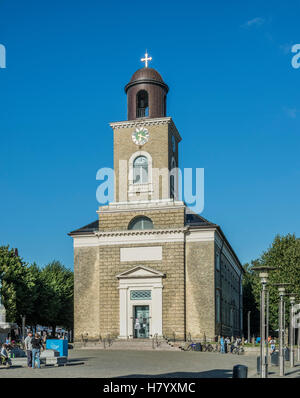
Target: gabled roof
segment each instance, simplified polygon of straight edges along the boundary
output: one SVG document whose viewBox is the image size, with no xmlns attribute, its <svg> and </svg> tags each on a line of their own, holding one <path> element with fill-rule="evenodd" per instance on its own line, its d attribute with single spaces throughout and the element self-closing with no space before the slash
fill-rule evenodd
<svg viewBox="0 0 300 398">
<path fill-rule="evenodd" d="M 217 227 L 217 224 L 211 222 L 207 220 L 203 217 L 194 212 L 188 208 L 186 208 L 185 221 L 185 225 L 191 227 L 191 228 L 196 227 Z"/>
<path fill-rule="evenodd" d="M 131 278 L 136 278 L 155 277 L 163 277 L 166 275 L 161 272 L 148 267 L 146 267 L 142 265 L 137 266 L 119 274 L 116 276 L 118 279 Z"/>
<path fill-rule="evenodd" d="M 90 234 L 94 232 L 99 230 L 99 221 L 97 218 L 97 220 L 87 225 L 75 230 L 68 233 L 69 236 L 76 235 Z"/>
</svg>

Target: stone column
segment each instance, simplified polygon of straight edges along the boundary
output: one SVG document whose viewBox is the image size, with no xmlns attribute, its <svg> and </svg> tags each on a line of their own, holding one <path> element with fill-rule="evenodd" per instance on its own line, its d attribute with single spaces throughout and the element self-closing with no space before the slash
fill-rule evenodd
<svg viewBox="0 0 300 398">
<path fill-rule="evenodd" d="M 126 287 L 119 287 L 120 307 L 120 313 L 119 317 L 120 325 L 120 333 L 119 338 L 124 339 L 128 338 L 128 288 Z"/>
<path fill-rule="evenodd" d="M 150 334 L 154 335 L 154 334 L 158 333 L 158 336 L 162 336 L 162 285 L 158 285 L 160 286 L 154 286 L 152 292 L 152 310 L 151 327 Z"/>
</svg>

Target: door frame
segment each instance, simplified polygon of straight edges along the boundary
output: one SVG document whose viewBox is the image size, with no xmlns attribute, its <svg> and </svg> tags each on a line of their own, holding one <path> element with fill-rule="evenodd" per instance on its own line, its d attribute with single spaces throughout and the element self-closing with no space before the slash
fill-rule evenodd
<svg viewBox="0 0 300 398">
<path fill-rule="evenodd" d="M 138 305 L 149 305 L 149 337 L 150 337 L 156 334 L 161 337 L 162 335 L 162 291 L 163 287 L 162 280 L 164 274 L 160 272 L 144 266 L 137 266 L 116 276 L 119 280 L 119 301 L 120 331 L 119 338 L 122 339 L 133 338 L 133 306 Z M 151 290 L 151 300 L 130 300 L 130 294 L 131 290 Z"/>
</svg>

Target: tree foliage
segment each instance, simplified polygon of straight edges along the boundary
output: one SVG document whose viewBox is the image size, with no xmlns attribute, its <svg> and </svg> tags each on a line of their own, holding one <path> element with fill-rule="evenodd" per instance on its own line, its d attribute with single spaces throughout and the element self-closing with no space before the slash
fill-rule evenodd
<svg viewBox="0 0 300 398">
<path fill-rule="evenodd" d="M 8 247 L 10 246 L 2 246 L 0 249 L 0 277 L 2 284 L 2 297 L 3 303 L 6 308 L 7 322 L 20 322 L 20 314 L 24 314 L 25 311 L 29 313 L 32 311 L 30 288 L 31 285 L 27 265 L 19 256 L 15 254 L 15 250 Z"/>
<path fill-rule="evenodd" d="M 41 302 L 43 304 L 40 315 L 43 322 L 41 323 L 53 326 L 53 330 L 55 330 L 55 326 L 62 325 L 68 328 L 71 328 L 73 324 L 73 288 L 74 284 L 73 277 L 73 272 L 69 270 L 57 261 L 53 261 L 53 262 L 44 267 L 41 271 L 40 278 L 43 288 L 43 296 Z"/>
<path fill-rule="evenodd" d="M 278 312 L 279 296 L 277 283 L 289 283 L 290 285 L 286 287 L 286 293 L 293 293 L 300 294 L 300 239 L 297 239 L 294 234 L 289 234 L 285 236 L 277 235 L 274 240 L 270 248 L 258 259 L 251 262 L 251 264 L 246 271 L 246 276 L 245 278 L 248 284 L 248 288 L 251 293 L 252 297 L 251 305 L 255 304 L 256 308 L 259 309 L 260 303 L 260 294 L 261 286 L 258 274 L 252 270 L 252 266 L 268 266 L 273 267 L 276 269 L 269 272 L 268 291 L 269 289 L 269 322 L 270 328 L 273 332 L 278 329 Z M 286 325 L 289 326 L 289 299 L 287 295 L 285 299 L 286 305 Z"/>
<path fill-rule="evenodd" d="M 21 319 L 21 315 L 26 315 L 26 324 L 33 325 L 39 324 L 54 327 L 59 325 L 68 328 L 73 328 L 73 272 L 65 267 L 58 261 L 54 261 L 50 263 L 43 268 L 39 268 L 35 263 L 29 265 L 22 260 L 13 250 L 6 246 L 0 247 L 0 278 L 2 282 L 2 299 L 7 312 L 7 322 L 13 322 L 20 323 Z"/>
</svg>

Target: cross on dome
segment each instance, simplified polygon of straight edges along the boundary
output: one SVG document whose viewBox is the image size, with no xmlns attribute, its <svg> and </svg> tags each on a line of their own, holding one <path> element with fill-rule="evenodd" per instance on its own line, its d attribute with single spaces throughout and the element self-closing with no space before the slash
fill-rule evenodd
<svg viewBox="0 0 300 398">
<path fill-rule="evenodd" d="M 148 54 L 146 49 L 145 58 L 142 58 L 141 61 L 144 62 L 145 62 L 145 66 L 147 69 L 148 65 L 148 61 L 151 61 L 152 59 L 152 57 L 149 57 L 148 59 Z"/>
</svg>

